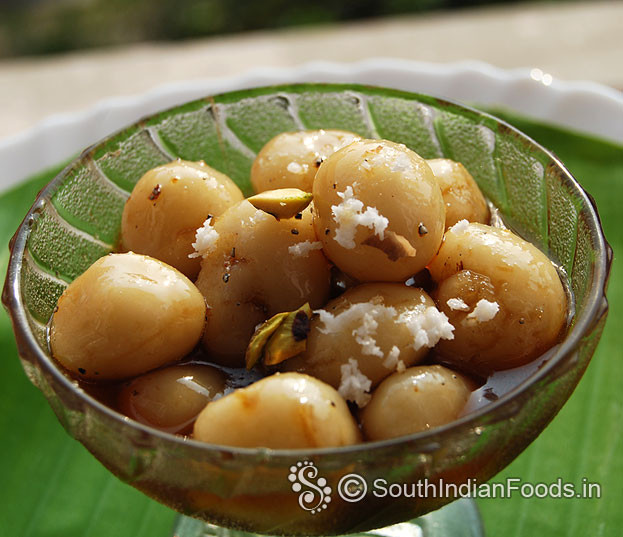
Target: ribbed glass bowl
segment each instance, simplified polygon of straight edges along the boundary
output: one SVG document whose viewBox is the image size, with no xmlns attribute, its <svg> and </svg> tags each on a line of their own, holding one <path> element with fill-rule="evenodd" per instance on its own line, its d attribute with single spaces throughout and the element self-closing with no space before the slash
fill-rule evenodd
<svg viewBox="0 0 623 537">
<path fill-rule="evenodd" d="M 400 522 L 431 511 L 452 499 L 447 497 L 379 497 L 370 490 L 360 502 L 343 501 L 337 490 L 341 477 L 358 473 L 369 485 L 382 478 L 389 484 L 411 485 L 426 479 L 430 482 L 484 482 L 510 463 L 545 427 L 569 397 L 583 373 L 600 338 L 607 312 L 605 293 L 611 257 L 594 204 L 555 156 L 521 133 L 490 115 L 423 95 L 363 86 L 306 84 L 245 90 L 202 99 L 151 116 L 91 147 L 59 174 L 41 193 L 15 235 L 2 299 L 12 318 L 22 364 L 29 378 L 45 395 L 64 427 L 120 479 L 180 512 L 227 527 L 272 534 L 323 535 L 355 532 Z M 566 273 L 575 302 L 575 312 L 566 337 L 544 365 L 527 380 L 496 401 L 448 425 L 406 437 L 336 449 L 294 450 L 241 449 L 210 445 L 160 432 L 126 418 L 89 396 L 57 367 L 48 350 L 46 327 L 62 289 L 98 258 L 112 251 L 118 236 L 123 205 L 134 185 L 146 170 L 178 157 L 189 160 L 202 160 L 233 178 L 246 194 L 250 194 L 249 172 L 254 155 L 274 134 L 304 128 L 342 128 L 370 138 L 383 138 L 404 143 L 425 158 L 446 157 L 462 162 L 475 178 L 486 196 L 498 207 L 507 225 L 547 253 Z M 309 494 L 305 499 L 291 489 L 290 468 L 303 461 L 312 461 L 320 476 L 332 490 L 326 508 L 312 513 L 309 508 L 322 495 L 311 487 L 301 489 Z"/>
</svg>

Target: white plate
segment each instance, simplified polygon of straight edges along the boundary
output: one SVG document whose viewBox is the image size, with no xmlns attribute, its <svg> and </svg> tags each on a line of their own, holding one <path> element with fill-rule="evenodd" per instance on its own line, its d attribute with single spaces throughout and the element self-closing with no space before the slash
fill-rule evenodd
<svg viewBox="0 0 623 537">
<path fill-rule="evenodd" d="M 336 82 L 369 84 L 423 93 L 461 102 L 504 107 L 536 119 L 592 134 L 617 143 L 623 143 L 623 94 L 611 88 L 589 82 L 566 82 L 549 79 L 537 70 L 502 70 L 481 62 L 465 62 L 449 64 L 438 64 L 379 58 L 351 64 L 315 62 L 302 65 L 295 69 L 257 69 L 232 78 L 182 82 L 164 85 L 142 95 L 104 100 L 79 113 L 50 116 L 31 129 L 0 141 L 0 192 L 33 174 L 64 161 L 87 146 L 137 120 L 160 110 L 207 95 L 256 86 L 294 82 Z"/>
</svg>

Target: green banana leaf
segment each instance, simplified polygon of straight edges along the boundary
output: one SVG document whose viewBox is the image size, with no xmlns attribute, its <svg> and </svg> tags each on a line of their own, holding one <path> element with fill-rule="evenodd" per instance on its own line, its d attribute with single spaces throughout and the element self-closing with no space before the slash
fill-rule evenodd
<svg viewBox="0 0 623 537">
<path fill-rule="evenodd" d="M 496 115 L 501 116 L 556 153 L 597 202 L 606 236 L 615 253 L 608 296 L 612 309 L 601 342 L 584 378 L 570 400 L 548 428 L 514 463 L 491 481 L 502 484 L 506 478 L 519 478 L 521 484 L 575 483 L 579 488 L 584 481 L 600 485 L 600 498 L 525 498 L 516 490 L 510 498 L 478 499 L 487 536 L 563 535 L 568 536 L 617 536 L 623 523 L 623 391 L 620 386 L 623 376 L 623 332 L 619 327 L 623 317 L 623 275 L 617 254 L 622 251 L 621 206 L 623 202 L 623 146 L 563 130 L 498 111 Z M 41 393 L 29 383 L 21 368 L 8 315 L 3 310 L 0 314 L 0 425 L 0 535 L 30 537 L 169 537 L 175 514 L 117 479 L 95 460 L 84 448 L 65 433 Z M 41 188 L 59 171 L 60 167 L 35 176 L 0 197 L 0 273 L 5 275 L 8 258 L 8 241 Z"/>
</svg>

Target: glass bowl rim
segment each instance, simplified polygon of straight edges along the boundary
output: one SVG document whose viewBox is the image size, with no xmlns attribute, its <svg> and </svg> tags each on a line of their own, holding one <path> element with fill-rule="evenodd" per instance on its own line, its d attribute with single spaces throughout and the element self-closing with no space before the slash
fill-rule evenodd
<svg viewBox="0 0 623 537">
<path fill-rule="evenodd" d="M 608 311 L 606 292 L 612 259 L 612 250 L 605 237 L 595 202 L 555 154 L 518 129 L 498 117 L 463 103 L 419 93 L 393 89 L 380 86 L 340 83 L 305 82 L 252 87 L 230 91 L 204 97 L 206 101 L 225 96 L 243 95 L 250 92 L 255 96 L 257 91 L 270 90 L 277 92 L 295 88 L 299 90 L 322 88 L 326 91 L 334 90 L 341 91 L 374 90 L 416 101 L 433 99 L 440 107 L 457 107 L 473 114 L 493 121 L 546 156 L 559 171 L 562 180 L 583 203 L 583 212 L 587 213 L 590 233 L 597 246 L 593 275 L 586 299 L 587 307 L 543 366 L 501 397 L 447 424 L 424 431 L 389 439 L 336 447 L 291 449 L 249 448 L 211 444 L 161 431 L 131 419 L 112 409 L 83 390 L 57 366 L 53 358 L 43 352 L 30 328 L 22 295 L 19 286 L 24 253 L 31 230 L 31 224 L 71 169 L 90 153 L 129 128 L 146 123 L 152 118 L 181 107 L 189 103 L 183 103 L 156 112 L 140 119 L 99 140 L 85 149 L 75 158 L 42 189 L 10 241 L 10 257 L 2 297 L 2 301 L 11 318 L 20 356 L 24 352 L 65 388 L 77 395 L 82 402 L 120 425 L 181 447 L 197 449 L 204 452 L 223 453 L 241 457 L 253 455 L 274 460 L 329 455 L 346 455 L 394 447 L 398 445 L 414 443 L 415 448 L 425 452 L 428 445 L 436 445 L 438 438 L 476 423 L 486 415 L 494 415 L 504 408 L 509 407 L 524 393 L 566 362 L 580 343 L 582 338 Z"/>
</svg>

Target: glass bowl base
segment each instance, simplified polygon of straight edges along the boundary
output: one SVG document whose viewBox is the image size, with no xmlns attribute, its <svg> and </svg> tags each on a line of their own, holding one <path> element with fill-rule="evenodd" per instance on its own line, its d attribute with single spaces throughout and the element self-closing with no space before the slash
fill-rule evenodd
<svg viewBox="0 0 623 537">
<path fill-rule="evenodd" d="M 442 508 L 410 521 L 397 524 L 361 533 L 349 534 L 353 537 L 365 536 L 374 537 L 484 537 L 484 531 L 478 508 L 474 500 L 467 498 L 462 498 L 447 505 Z M 229 529 L 181 515 L 176 520 L 171 537 L 249 537 L 260 535 L 242 531 Z"/>
</svg>

